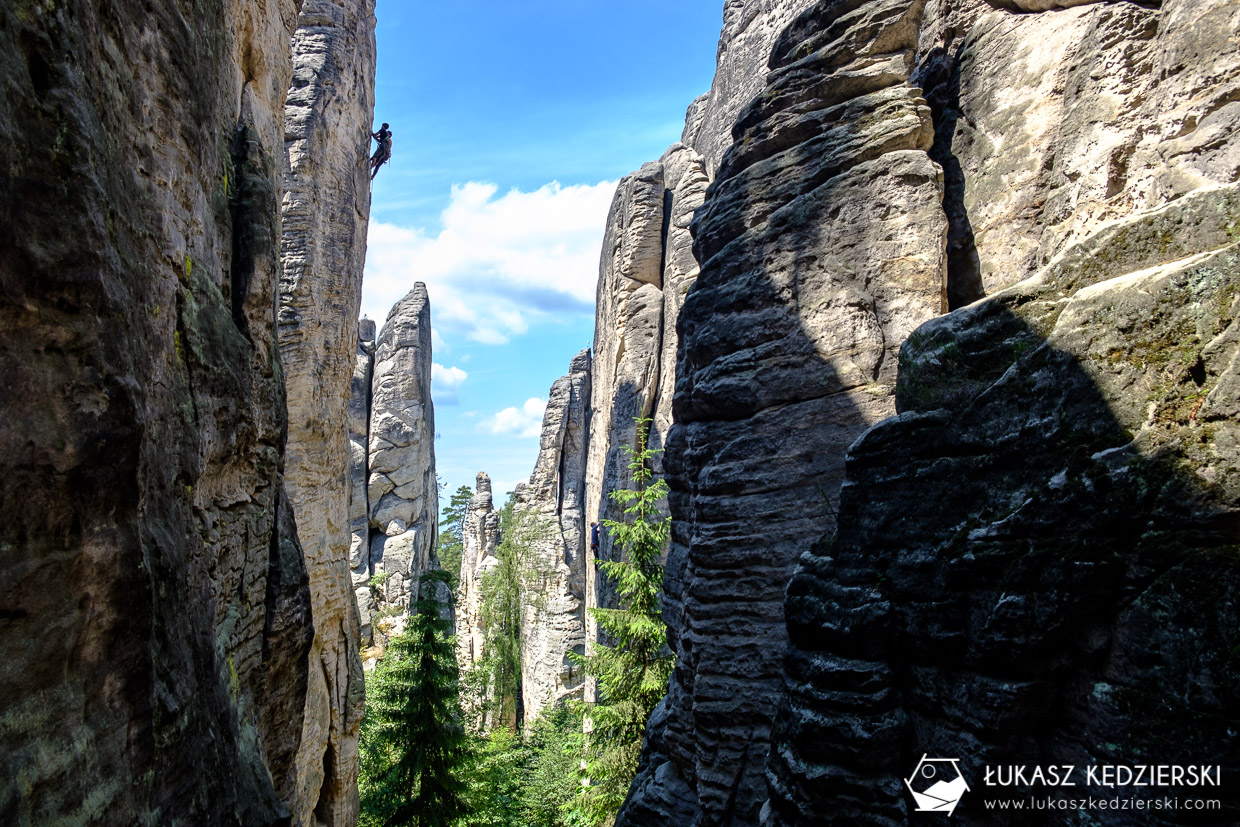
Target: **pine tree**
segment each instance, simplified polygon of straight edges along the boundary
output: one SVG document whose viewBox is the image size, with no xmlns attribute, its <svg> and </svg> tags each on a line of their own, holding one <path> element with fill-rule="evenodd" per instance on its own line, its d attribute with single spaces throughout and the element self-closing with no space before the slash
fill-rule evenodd
<svg viewBox="0 0 1240 827">
<path fill-rule="evenodd" d="M 366 717 L 363 724 L 361 752 L 366 759 L 362 769 L 362 823 L 372 825 L 413 825 L 417 827 L 447 827 L 462 817 L 467 809 L 463 777 L 468 759 L 468 741 L 462 724 L 458 690 L 458 669 L 444 604 L 436 598 L 447 579 L 444 572 L 436 569 L 421 576 L 416 610 L 405 632 L 392 639 L 369 688 Z"/>
<path fill-rule="evenodd" d="M 649 419 L 638 419 L 638 448 L 628 449 L 633 489 L 612 491 L 611 498 L 624 506 L 625 521 L 602 520 L 623 555 L 621 560 L 600 562 L 600 570 L 615 582 L 620 609 L 590 608 L 608 644 L 595 643 L 588 657 L 578 658 L 587 673 L 598 680 L 599 701 L 587 711 L 592 725 L 587 748 L 587 773 L 591 782 L 573 806 L 579 807 L 587 823 L 594 825 L 610 823 L 623 802 L 635 774 L 647 720 L 666 691 L 675 658 L 667 644 L 660 602 L 664 572 L 661 559 L 670 534 L 670 517 L 660 516 L 657 503 L 667 495 L 667 484 L 655 479 L 649 463 L 657 452 L 648 447 Z"/>
<path fill-rule="evenodd" d="M 448 504 L 444 507 L 439 525 L 439 537 L 437 553 L 441 568 L 449 575 L 448 583 L 455 595 L 457 589 L 464 546 L 463 534 L 465 518 L 474 492 L 467 486 L 461 486 L 452 495 Z"/>
</svg>

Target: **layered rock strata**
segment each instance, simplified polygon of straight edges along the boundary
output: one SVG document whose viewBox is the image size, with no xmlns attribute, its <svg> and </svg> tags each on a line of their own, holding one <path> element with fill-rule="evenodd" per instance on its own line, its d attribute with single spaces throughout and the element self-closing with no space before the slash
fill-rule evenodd
<svg viewBox="0 0 1240 827">
<path fill-rule="evenodd" d="M 652 720 L 639 774 L 617 824 L 659 823 L 666 813 L 695 824 L 755 824 L 766 793 L 763 771 L 783 677 L 783 594 L 797 557 L 835 521 L 845 448 L 869 426 L 894 413 L 895 351 L 910 331 L 945 308 L 946 262 L 941 170 L 927 156 L 934 136 L 929 107 L 908 79 L 917 43 L 922 4 L 905 0 L 815 3 L 795 18 L 773 45 L 765 88 L 740 112 L 715 179 L 693 219 L 694 252 L 702 270 L 679 312 L 676 390 L 665 458 L 673 522 L 666 614 L 678 660 L 668 695 Z"/>
<path fill-rule="evenodd" d="M 496 552 L 500 537 L 499 514 L 494 510 L 491 481 L 487 474 L 481 471 L 477 474 L 475 493 L 469 503 L 462 527 L 462 559 L 458 590 L 456 597 L 457 617 L 458 664 L 464 672 L 485 657 L 486 630 L 482 615 L 483 585 L 484 576 L 498 565 Z"/>
<path fill-rule="evenodd" d="M 1240 767 L 1231 737 L 1240 690 L 1235 678 L 1237 569 L 1237 276 L 1240 272 L 1237 107 L 1240 65 L 1234 46 L 1240 11 L 1234 2 L 1165 2 L 1158 9 L 1118 2 L 1036 14 L 988 13 L 975 19 L 949 67 L 935 148 L 956 159 L 957 193 L 946 198 L 954 239 L 971 244 L 973 273 L 992 296 L 917 329 L 900 354 L 899 414 L 868 432 L 850 449 L 837 530 L 808 552 L 788 591 L 788 695 L 769 764 L 769 824 L 820 824 L 822 811 L 843 823 L 904 824 L 912 805 L 900 784 L 923 753 L 963 756 L 965 778 L 976 778 L 985 764 L 1221 763 L 1224 775 Z M 980 789 L 955 815 L 981 824 L 986 791 Z M 1234 792 L 1222 790 L 1220 824 L 1234 821 L 1240 808 Z M 1098 814 L 1099 823 L 1131 823 L 1122 813 Z"/>
<path fill-rule="evenodd" d="M 843 823 L 905 824 L 912 806 L 900 783 L 923 753 L 962 756 L 966 779 L 979 778 L 985 765 L 1222 764 L 1224 777 L 1240 768 L 1234 744 L 1240 688 L 1234 668 L 1240 571 L 1236 565 L 1240 487 L 1237 291 L 1240 286 L 1240 187 L 1210 188 L 1104 227 L 1064 251 L 1035 277 L 917 330 L 901 357 L 900 414 L 868 431 L 850 450 L 837 534 L 813 547 L 789 587 L 788 707 L 781 719 L 770 766 L 770 824 L 815 824 L 826 807 Z M 984 799 L 996 793 L 978 786 L 956 813 L 968 823 L 985 821 Z M 1233 822 L 1240 810 L 1235 792 L 1221 788 L 1219 822 Z M 1103 824 L 1133 823 L 1117 812 L 1097 818 Z M 1013 796 L 1045 790 L 1008 789 Z"/>
<path fill-rule="evenodd" d="M 591 355 L 587 349 L 572 359 L 568 374 L 552 384 L 542 426 L 539 457 L 526 485 L 519 490 L 515 506 L 515 528 L 526 535 L 530 555 L 521 622 L 522 697 L 525 721 L 534 721 L 545 708 L 582 695 L 584 676 L 569 655 L 584 654 L 586 637 L 585 593 L 588 533 L 585 519 L 586 463 L 591 384 Z"/>
<path fill-rule="evenodd" d="M 708 174 L 713 175 L 718 168 L 724 153 L 732 142 L 732 126 L 741 109 L 763 89 L 772 46 L 783 29 L 803 10 L 812 4 L 813 0 L 726 0 L 711 89 L 693 102 L 688 109 L 682 143 L 695 149 L 703 158 Z"/>
<path fill-rule="evenodd" d="M 287 825 L 295 816 L 312 625 L 311 592 L 284 479 L 285 393 L 276 336 L 285 96 L 291 79 L 290 50 L 298 3 L 258 0 L 196 4 L 191 19 L 177 3 L 5 3 L 0 13 L 0 338 L 0 445 L 6 468 L 0 476 L 0 779 L 0 823 Z"/>
<path fill-rule="evenodd" d="M 349 517 L 350 539 L 349 564 L 359 618 L 359 645 L 370 648 L 374 642 L 373 627 L 376 611 L 376 604 L 370 589 L 368 471 L 369 427 L 376 332 L 375 322 L 365 317 L 358 321 L 358 339 L 355 354 L 348 409 L 349 459 Z"/>
<path fill-rule="evenodd" d="M 402 630 L 418 588 L 418 577 L 434 565 L 438 531 L 438 494 L 434 454 L 434 415 L 431 397 L 431 371 L 432 359 L 430 306 L 425 285 L 419 282 L 391 310 L 375 344 L 371 385 L 367 467 L 368 541 L 364 571 L 355 570 L 355 584 L 370 584 L 377 614 L 383 616 L 383 623 L 372 618 L 371 632 L 377 643 Z"/>
<path fill-rule="evenodd" d="M 364 706 L 357 611 L 349 571 L 349 506 L 347 413 L 354 362 L 370 196 L 366 162 L 375 73 L 374 0 L 307 0 L 302 5 L 292 42 L 293 76 L 284 111 L 284 146 L 287 162 L 282 210 L 281 273 L 278 313 L 280 355 L 286 381 L 289 419 L 286 470 L 289 496 L 297 522 L 310 583 L 315 632 L 301 748 L 297 761 L 298 785 L 295 820 L 299 824 L 351 825 L 357 818 L 357 737 Z"/>
<path fill-rule="evenodd" d="M 637 448 L 638 418 L 650 419 L 649 445 L 660 452 L 671 420 L 671 393 L 675 379 L 674 360 L 676 349 L 675 319 L 698 270 L 692 251 L 689 222 L 700 205 L 708 182 L 703 160 L 694 150 L 677 143 L 658 161 L 621 180 L 610 211 L 603 245 L 597 294 L 594 354 L 591 377 L 588 451 L 585 470 L 585 525 L 601 519 L 623 519 L 622 509 L 610 497 L 611 492 L 631 486 L 628 449 Z M 612 606 L 615 602 L 614 587 L 600 577 L 595 565 L 586 566 L 587 605 Z M 600 536 L 599 558 L 615 560 L 618 553 L 605 529 Z M 593 620 L 587 620 L 590 640 L 597 634 Z M 655 458 L 657 472 L 662 473 L 662 456 Z M 586 690 L 588 699 L 593 697 L 593 682 Z"/>
</svg>

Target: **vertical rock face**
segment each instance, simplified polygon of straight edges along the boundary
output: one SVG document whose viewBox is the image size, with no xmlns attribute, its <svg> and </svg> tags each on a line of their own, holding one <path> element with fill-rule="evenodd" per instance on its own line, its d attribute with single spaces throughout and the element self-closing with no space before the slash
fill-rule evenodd
<svg viewBox="0 0 1240 827">
<path fill-rule="evenodd" d="M 463 671 L 469 668 L 484 658 L 485 630 L 481 615 L 482 591 L 482 577 L 499 563 L 495 555 L 499 539 L 499 514 L 494 510 L 490 477 L 481 471 L 477 474 L 475 496 L 471 498 L 463 524 L 462 533 L 463 548 L 458 593 L 456 597 L 457 616 L 458 664 Z"/>
<path fill-rule="evenodd" d="M 637 447 L 637 417 L 652 418 L 650 445 L 661 450 L 671 419 L 671 392 L 674 381 L 675 318 L 698 271 L 688 225 L 709 183 L 700 155 L 678 143 L 661 158 L 621 181 L 612 205 L 603 246 L 597 300 L 585 490 L 585 516 L 581 528 L 598 519 L 620 519 L 622 514 L 609 497 L 610 492 L 630 486 L 626 447 Z M 615 600 L 611 585 L 598 579 L 595 565 L 586 566 L 587 605 L 611 606 Z M 614 560 L 616 552 L 605 531 L 601 534 L 600 557 Z M 591 620 L 589 637 L 595 634 Z"/>
<path fill-rule="evenodd" d="M 688 111 L 682 141 L 703 156 L 706 169 L 711 176 L 718 168 L 725 150 L 732 144 L 732 128 L 739 111 L 763 89 L 772 45 L 779 34 L 797 14 L 812 4 L 813 0 L 725 0 L 715 73 L 710 91 L 694 101 Z"/>
<path fill-rule="evenodd" d="M 283 121 L 296 2 L 198 3 L 190 20 L 178 4 L 5 3 L 0 13 L 0 293 L 0 440 L 6 468 L 0 478 L 0 686 L 0 821 L 7 823 L 135 823 L 288 824 L 295 795 L 312 626 L 309 588 L 284 481 L 285 401 L 276 340 Z"/>
<path fill-rule="evenodd" d="M 763 771 L 783 674 L 783 593 L 798 554 L 833 524 L 846 446 L 870 425 L 894 412 L 895 351 L 911 330 L 943 309 L 946 268 L 940 170 L 927 157 L 933 137 L 929 108 L 908 79 L 916 46 L 921 3 L 887 2 L 816 3 L 796 18 L 773 45 L 766 87 L 740 113 L 718 172 L 693 220 L 694 249 L 702 270 L 681 309 L 674 415 L 665 457 L 675 529 L 669 559 L 667 612 L 678 660 L 668 696 L 652 722 L 639 776 L 618 823 L 653 823 L 667 811 L 697 824 L 755 824 L 765 793 Z"/>
<path fill-rule="evenodd" d="M 350 539 L 349 563 L 359 617 L 359 646 L 366 647 L 373 645 L 373 624 L 376 608 L 369 584 L 370 580 L 368 474 L 368 455 L 371 385 L 374 363 L 376 328 L 374 320 L 364 318 L 359 321 L 358 341 L 355 355 L 348 410 L 349 446 L 349 517 Z"/>
<path fill-rule="evenodd" d="M 869 430 L 850 450 L 836 533 L 811 548 L 788 590 L 788 697 L 776 731 L 769 768 L 769 824 L 816 824 L 825 810 L 842 823 L 906 824 L 910 803 L 900 783 L 923 753 L 962 756 L 966 779 L 978 778 L 982 765 L 1204 763 L 1235 767 L 1237 623 L 1237 396 L 1238 152 L 1240 7 L 1231 2 L 1168 2 L 1158 10 L 1127 3 L 1086 5 L 1042 14 L 989 13 L 974 18 L 946 72 L 924 74 L 936 101 L 936 152 L 948 170 L 947 211 L 959 261 L 988 290 L 1013 285 L 916 330 L 900 354 L 899 415 Z M 982 822 L 985 791 L 976 786 L 956 815 Z M 1240 815 L 1235 792 L 1223 790 L 1220 823 Z M 1030 11 L 1073 3 L 1002 3 Z M 1125 816 L 1098 812 L 1099 823 L 1130 823 Z"/>
<path fill-rule="evenodd" d="M 419 283 L 391 309 L 376 344 L 371 386 L 367 496 L 369 511 L 369 573 L 383 576 L 377 590 L 378 608 L 396 616 L 388 631 L 395 634 L 402 626 L 416 593 L 419 575 L 431 568 L 437 540 L 438 493 L 434 456 L 434 415 L 431 397 L 431 338 L 430 307 L 425 285 Z"/>
<path fill-rule="evenodd" d="M 515 508 L 520 527 L 532 538 L 531 582 L 525 585 L 530 596 L 522 603 L 522 693 L 525 721 L 534 721 L 543 709 L 582 692 L 584 677 L 569 657 L 570 653 L 584 654 L 586 637 L 585 599 L 587 527 L 584 519 L 586 452 L 591 384 L 591 359 L 589 350 L 579 353 L 570 364 L 569 373 L 552 384 L 543 421 L 539 457 L 527 485 L 521 489 Z"/>
<path fill-rule="evenodd" d="M 315 633 L 298 770 L 296 821 L 303 824 L 352 824 L 357 814 L 357 737 L 364 704 L 357 611 L 349 571 L 350 541 L 347 410 L 356 357 L 357 325 L 370 199 L 366 155 L 373 104 L 375 53 L 373 0 L 305 0 L 292 41 L 293 77 L 285 108 L 285 149 L 288 161 L 282 211 L 282 270 L 278 310 L 280 354 L 286 377 L 289 419 L 286 477 L 309 575 Z"/>
</svg>

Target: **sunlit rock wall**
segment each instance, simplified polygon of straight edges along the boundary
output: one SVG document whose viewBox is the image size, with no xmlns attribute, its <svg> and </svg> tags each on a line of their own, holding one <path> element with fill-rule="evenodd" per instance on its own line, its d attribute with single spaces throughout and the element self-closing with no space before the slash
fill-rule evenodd
<svg viewBox="0 0 1240 827">
<path fill-rule="evenodd" d="M 586 557 L 590 529 L 584 521 L 585 472 L 591 383 L 591 360 L 589 351 L 582 351 L 570 362 L 569 373 L 552 384 L 543 421 L 539 457 L 526 485 L 521 488 L 514 507 L 516 527 L 529 541 L 529 556 L 521 623 L 522 695 L 525 721 L 533 721 L 546 707 L 582 696 L 584 675 L 569 655 L 585 653 L 586 627 L 585 601 Z"/>
<path fill-rule="evenodd" d="M 375 73 L 374 0 L 307 0 L 302 5 L 292 43 L 293 77 L 285 108 L 284 149 L 288 160 L 282 206 L 281 275 L 278 312 L 280 353 L 287 387 L 289 419 L 286 478 L 309 575 L 315 631 L 298 771 L 297 823 L 351 825 L 357 816 L 357 740 L 364 700 L 356 604 L 350 577 L 348 404 L 354 367 L 370 194 L 366 162 Z"/>
<path fill-rule="evenodd" d="M 438 495 L 434 451 L 434 415 L 431 394 L 431 309 L 425 285 L 419 282 L 392 308 L 376 342 L 371 384 L 367 479 L 369 572 L 373 579 L 355 578 L 359 586 L 370 581 L 377 611 L 371 622 L 371 633 L 378 643 L 402 630 L 417 596 L 418 578 L 432 567 L 438 536 Z"/>
<path fill-rule="evenodd" d="M 481 472 L 477 474 L 475 493 L 469 503 L 462 528 L 462 559 L 458 590 L 456 597 L 458 664 L 463 672 L 480 662 L 485 656 L 486 631 L 482 616 L 483 578 L 499 564 L 496 554 L 499 537 L 499 515 L 494 508 L 491 482 L 487 473 Z"/>
<path fill-rule="evenodd" d="M 909 79 L 920 19 L 920 3 L 819 3 L 798 16 L 775 43 L 766 87 L 740 114 L 720 169 L 693 221 L 694 252 L 702 268 L 681 309 L 674 417 L 665 457 L 674 527 L 669 591 L 677 662 L 668 697 L 652 720 L 646 754 L 620 823 L 653 823 L 659 812 L 672 811 L 699 824 L 755 824 L 766 792 L 763 771 L 782 682 L 785 644 L 783 593 L 799 554 L 834 523 L 845 448 L 867 427 L 894 412 L 895 352 L 909 331 L 944 309 L 946 221 L 941 206 L 941 172 L 928 156 L 933 134 L 929 108 Z"/>
</svg>

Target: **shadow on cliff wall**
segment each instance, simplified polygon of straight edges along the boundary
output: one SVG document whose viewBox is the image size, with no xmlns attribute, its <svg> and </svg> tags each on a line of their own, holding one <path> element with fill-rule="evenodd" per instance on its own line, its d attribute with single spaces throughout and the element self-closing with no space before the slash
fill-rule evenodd
<svg viewBox="0 0 1240 827">
<path fill-rule="evenodd" d="M 829 225 L 839 210 L 820 169 L 760 229 L 711 243 L 700 274 L 678 321 L 677 396 L 666 460 L 674 521 L 666 615 L 684 632 L 672 638 L 679 658 L 668 696 L 652 718 L 636 782 L 617 822 L 620 827 L 679 819 L 720 824 L 755 823 L 769 787 L 759 777 L 771 743 L 768 824 L 906 823 L 913 804 L 902 783 L 923 753 L 959 758 L 976 791 L 955 814 L 967 824 L 1045 824 L 1048 815 L 996 816 L 984 809 L 983 764 L 1222 764 L 1224 784 L 1240 770 L 1236 733 L 1240 731 L 1240 570 L 1234 461 L 1237 382 L 1232 366 L 1237 263 L 1218 243 L 1190 249 L 1196 218 L 1175 219 L 1135 253 L 1123 232 L 1076 266 L 1074 289 L 1212 249 L 1150 290 L 1114 294 L 1112 305 L 1080 298 L 1089 313 L 1045 341 L 1068 296 L 1013 293 L 931 321 L 911 337 L 898 391 L 902 414 L 874 428 L 853 448 L 844 480 L 844 450 L 876 419 L 840 373 L 857 369 L 856 353 L 825 359 L 814 344 L 822 332 L 801 326 L 803 280 L 822 270 L 821 260 L 857 241 Z M 1234 823 L 1240 810 L 1235 787 L 1188 791 L 1223 801 L 1224 813 L 1089 811 L 1080 823 Z M 867 282 L 835 300 L 882 316 L 882 283 Z M 719 179 L 706 200 L 754 203 L 764 196 L 744 183 L 721 195 Z M 773 743 L 766 736 L 781 691 L 786 694 Z M 795 559 L 825 533 L 828 537 L 806 554 L 782 601 Z M 784 661 L 784 607 L 792 645 Z M 876 381 L 889 366 L 881 357 L 872 367 Z M 1122 269 L 1137 252 L 1155 257 Z"/>
<path fill-rule="evenodd" d="M 675 417 L 664 458 L 673 523 L 663 611 L 678 660 L 667 697 L 652 717 L 636 781 L 616 825 L 677 823 L 754 824 L 766 793 L 763 777 L 769 733 L 782 683 L 785 634 L 783 613 L 784 591 L 798 555 L 834 524 L 845 449 L 864 429 L 887 413 L 881 395 L 865 395 L 863 389 L 893 375 L 879 337 L 839 343 L 824 357 L 822 341 L 803 328 L 798 314 L 802 285 L 843 275 L 821 260 L 831 233 L 832 198 L 822 192 L 786 208 L 771 224 L 749 232 L 738 220 L 736 238 L 718 239 L 708 256 L 695 241 L 695 254 L 706 261 L 679 314 Z M 851 331 L 872 330 L 884 300 L 842 287 L 822 304 Z M 725 194 L 731 203 L 749 202 L 748 186 L 734 186 Z M 808 149 L 792 149 L 805 164 L 822 166 L 828 163 Z"/>
<path fill-rule="evenodd" d="M 769 767 L 772 824 L 844 823 L 905 824 L 914 806 L 902 783 L 924 755 L 958 758 L 970 787 L 954 817 L 965 824 L 1235 824 L 1240 813 L 1240 516 L 1236 467 L 1235 298 L 1240 265 L 1235 246 L 1133 287 L 1079 297 L 1084 308 L 1046 339 L 1056 302 L 1027 294 L 978 304 L 923 326 L 903 349 L 899 415 L 868 431 L 849 453 L 838 527 L 805 555 L 788 591 L 788 686 Z M 1090 765 L 1222 765 L 1222 787 L 1121 790 L 1085 784 L 1084 768 Z M 1083 798 L 1218 799 L 1222 811 L 1078 809 L 997 815 L 986 801 Z M 1075 765 L 1077 787 L 986 787 L 984 767 Z"/>
</svg>

